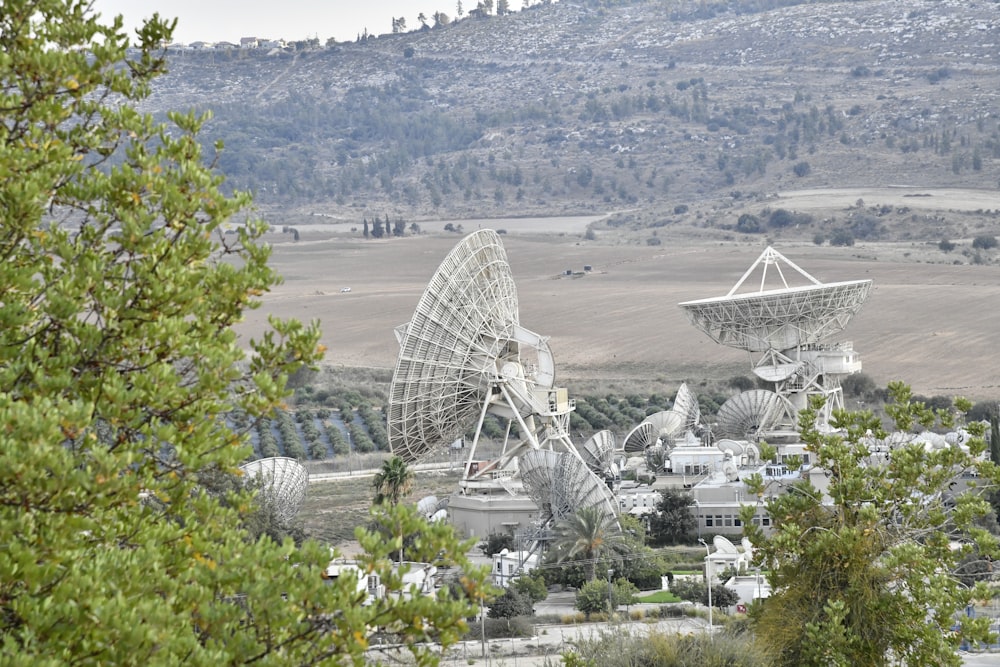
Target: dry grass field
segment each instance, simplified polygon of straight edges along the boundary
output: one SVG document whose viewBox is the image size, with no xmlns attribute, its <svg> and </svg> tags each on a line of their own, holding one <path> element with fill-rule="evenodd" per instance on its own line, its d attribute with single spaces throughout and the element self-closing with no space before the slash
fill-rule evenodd
<svg viewBox="0 0 1000 667">
<path fill-rule="evenodd" d="M 672 392 L 680 382 L 748 374 L 752 360 L 745 353 L 720 347 L 690 324 L 678 302 L 724 295 L 764 249 L 764 237 L 729 236 L 715 230 L 667 227 L 660 231 L 661 246 L 625 242 L 610 230 L 599 230 L 594 241 L 583 240 L 583 231 L 553 233 L 512 231 L 503 237 L 519 296 L 521 324 L 550 338 L 560 383 L 574 392 L 645 390 Z M 1000 396 L 1000 372 L 995 343 L 1000 317 L 1000 268 L 995 257 L 983 264 L 973 264 L 957 250 L 945 255 L 935 242 L 861 243 L 852 247 L 815 246 L 809 239 L 790 240 L 774 239 L 774 247 L 818 279 L 827 282 L 870 278 L 875 282 L 871 298 L 839 339 L 852 341 L 863 358 L 865 371 L 882 385 L 893 379 L 905 379 L 918 393 L 964 395 L 977 400 Z M 288 235 L 273 234 L 274 264 L 286 280 L 244 324 L 246 335 L 259 330 L 268 314 L 321 320 L 329 366 L 392 369 L 398 351 L 392 328 L 409 319 L 430 276 L 461 235 L 443 232 L 390 240 L 366 240 L 353 236 L 308 230 L 296 244 Z M 801 208 L 840 210 L 863 195 L 867 202 L 903 196 L 891 190 L 789 193 L 788 198 Z M 967 193 L 935 191 L 932 210 L 1000 209 L 1000 196 L 972 197 Z M 564 276 L 566 269 L 581 271 L 586 264 L 594 270 L 579 277 Z M 972 239 L 952 239 L 967 247 Z M 919 205 L 921 200 L 907 199 L 907 206 Z"/>
</svg>

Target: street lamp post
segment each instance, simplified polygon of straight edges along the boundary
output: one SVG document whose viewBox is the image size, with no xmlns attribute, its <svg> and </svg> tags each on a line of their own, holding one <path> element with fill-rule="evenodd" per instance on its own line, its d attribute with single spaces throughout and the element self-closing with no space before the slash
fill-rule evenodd
<svg viewBox="0 0 1000 667">
<path fill-rule="evenodd" d="M 713 632 L 713 619 L 712 596 L 711 568 L 710 555 L 710 550 L 708 545 L 703 539 L 699 538 L 698 542 L 705 546 L 706 550 L 705 570 L 708 599 L 709 629 L 710 639 Z"/>
<path fill-rule="evenodd" d="M 697 498 L 692 498 L 694 504 L 697 508 L 697 533 L 698 541 L 702 542 L 701 533 L 702 514 L 700 502 Z"/>
<path fill-rule="evenodd" d="M 609 621 L 613 613 L 613 596 L 612 581 L 612 577 L 614 573 L 614 569 L 608 569 L 608 592 L 609 614 Z"/>
</svg>

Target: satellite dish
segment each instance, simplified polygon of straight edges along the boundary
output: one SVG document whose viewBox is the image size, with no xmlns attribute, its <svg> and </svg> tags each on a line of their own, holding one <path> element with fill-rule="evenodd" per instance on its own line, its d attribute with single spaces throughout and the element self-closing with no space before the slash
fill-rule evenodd
<svg viewBox="0 0 1000 667">
<path fill-rule="evenodd" d="M 746 447 L 744 446 L 750 443 L 743 443 L 730 439 L 721 439 L 716 443 L 716 447 L 723 452 L 731 454 L 737 461 L 741 458 L 746 451 Z"/>
<path fill-rule="evenodd" d="M 434 495 L 423 497 L 417 504 L 417 509 L 419 513 L 425 517 L 431 516 L 438 509 L 438 499 Z"/>
<path fill-rule="evenodd" d="M 643 421 L 629 432 L 623 443 L 623 448 L 626 453 L 639 453 L 643 452 L 649 447 L 657 443 L 658 436 L 657 431 L 653 424 L 648 421 Z"/>
<path fill-rule="evenodd" d="M 817 419 L 817 427 L 827 429 L 834 410 L 844 406 L 840 378 L 861 371 L 861 361 L 850 343 L 830 344 L 825 341 L 845 328 L 870 295 L 872 280 L 862 280 L 822 283 L 772 248 L 768 246 L 725 296 L 680 303 L 693 324 L 719 343 L 753 353 L 763 353 L 752 369 L 756 376 L 774 385 L 774 391 L 782 397 L 791 416 L 806 407 L 809 395 L 822 395 L 827 399 Z M 748 278 L 758 270 L 760 275 L 759 288 L 755 291 L 741 291 Z M 797 274 L 806 284 L 790 285 L 786 277 L 786 272 L 791 276 Z M 772 284 L 768 284 L 769 270 Z"/>
<path fill-rule="evenodd" d="M 695 430 L 700 423 L 700 408 L 695 395 L 691 392 L 686 383 L 682 383 L 678 389 L 677 393 L 674 399 L 672 410 L 682 415 L 684 419 L 685 425 L 688 430 Z"/>
<path fill-rule="evenodd" d="M 440 509 L 430 516 L 429 520 L 433 523 L 443 521 L 447 519 L 447 511 L 443 509 Z"/>
<path fill-rule="evenodd" d="M 713 539 L 713 545 L 716 549 L 716 553 L 729 554 L 737 554 L 740 552 L 731 541 L 725 537 L 717 534 Z"/>
<path fill-rule="evenodd" d="M 520 326 L 516 290 L 501 238 L 492 230 L 482 229 L 467 236 L 447 255 L 429 282 L 410 322 L 396 329 L 400 350 L 391 385 L 387 415 L 387 429 L 391 451 L 410 463 L 456 440 L 472 426 L 475 432 L 466 469 L 466 480 L 507 468 L 522 450 L 553 446 L 577 454 L 568 435 L 569 414 L 574 408 L 564 389 L 553 388 L 554 363 L 547 339 Z M 520 441 L 510 446 L 506 442 L 499 459 L 474 471 L 472 464 L 486 413 L 517 423 Z"/>
<path fill-rule="evenodd" d="M 584 508 L 598 507 L 606 517 L 616 518 L 614 497 L 604 481 L 597 477 L 583 461 L 569 453 L 549 450 L 531 450 L 519 457 L 520 473 L 525 490 L 543 513 L 541 522 L 558 521 Z"/>
<path fill-rule="evenodd" d="M 657 437 L 664 440 L 672 440 L 685 431 L 688 427 L 687 420 L 684 414 L 675 410 L 666 410 L 650 414 L 644 421 L 652 425 Z"/>
<path fill-rule="evenodd" d="M 772 248 L 768 247 L 726 296 L 685 302 L 680 305 L 687 313 L 693 324 L 719 343 L 752 352 L 762 352 L 773 349 L 786 350 L 819 342 L 844 329 L 870 295 L 872 280 L 860 280 L 823 284 Z M 762 267 L 760 291 L 746 293 L 736 293 L 757 267 Z M 782 264 L 798 272 L 810 284 L 790 288 L 781 269 Z M 764 290 L 767 272 L 770 266 L 775 267 L 782 284 L 782 288 Z"/>
<path fill-rule="evenodd" d="M 609 430 L 601 430 L 592 435 L 579 449 L 580 455 L 588 467 L 597 475 L 602 475 L 610 473 L 617 475 L 617 468 L 613 459 L 616 442 L 615 434 Z"/>
<path fill-rule="evenodd" d="M 297 460 L 286 457 L 271 457 L 254 460 L 240 466 L 247 482 L 260 479 L 259 493 L 263 495 L 266 502 L 274 508 L 276 516 L 281 523 L 287 524 L 295 517 L 304 501 L 308 485 L 308 472 Z"/>
<path fill-rule="evenodd" d="M 717 417 L 720 436 L 725 438 L 757 440 L 765 433 L 773 429 L 785 414 L 785 404 L 777 393 L 766 390 L 751 390 L 735 395 L 720 406 Z"/>
</svg>

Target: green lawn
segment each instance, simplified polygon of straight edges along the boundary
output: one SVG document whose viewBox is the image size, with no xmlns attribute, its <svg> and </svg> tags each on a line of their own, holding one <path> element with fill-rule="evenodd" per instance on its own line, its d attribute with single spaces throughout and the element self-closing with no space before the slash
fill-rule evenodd
<svg viewBox="0 0 1000 667">
<path fill-rule="evenodd" d="M 681 601 L 681 599 L 668 590 L 660 590 L 647 595 L 642 595 L 638 597 L 639 602 L 646 603 L 668 603 Z"/>
</svg>

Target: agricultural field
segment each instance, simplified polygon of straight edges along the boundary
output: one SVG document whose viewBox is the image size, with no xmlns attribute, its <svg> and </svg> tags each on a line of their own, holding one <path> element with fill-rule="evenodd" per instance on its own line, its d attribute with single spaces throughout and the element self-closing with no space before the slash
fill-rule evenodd
<svg viewBox="0 0 1000 667">
<path fill-rule="evenodd" d="M 574 232 L 545 233 L 543 221 L 531 232 L 510 232 L 502 236 L 518 291 L 521 324 L 547 337 L 556 359 L 557 381 L 574 395 L 612 393 L 617 395 L 662 393 L 671 397 L 682 380 L 692 385 L 749 373 L 753 358 L 718 345 L 690 324 L 679 302 L 725 295 L 770 241 L 781 253 L 823 282 L 871 278 L 875 285 L 870 299 L 837 340 L 851 340 L 863 359 L 864 371 L 882 386 L 894 379 L 906 380 L 919 393 L 957 395 L 986 400 L 1000 395 L 993 357 L 1000 289 L 1000 266 L 996 252 L 970 253 L 973 238 L 953 238 L 956 249 L 944 253 L 933 240 L 862 243 L 844 247 L 815 244 L 810 238 L 750 236 L 691 226 L 662 228 L 659 245 L 644 244 L 600 223 Z M 321 321 L 328 370 L 365 369 L 387 381 L 399 350 L 392 329 L 409 320 L 430 277 L 461 235 L 442 231 L 381 241 L 310 230 L 297 243 L 280 234 L 273 234 L 273 264 L 285 279 L 243 325 L 244 336 L 258 335 L 269 314 Z M 838 191 L 824 206 L 838 210 L 857 193 Z M 943 215 L 960 215 L 962 196 L 947 203 L 938 195 L 935 206 L 952 206 Z M 482 226 L 504 225 L 504 221 L 484 220 Z M 877 201 L 877 193 L 866 193 L 870 204 Z M 976 199 L 967 206 L 983 206 Z"/>
</svg>

